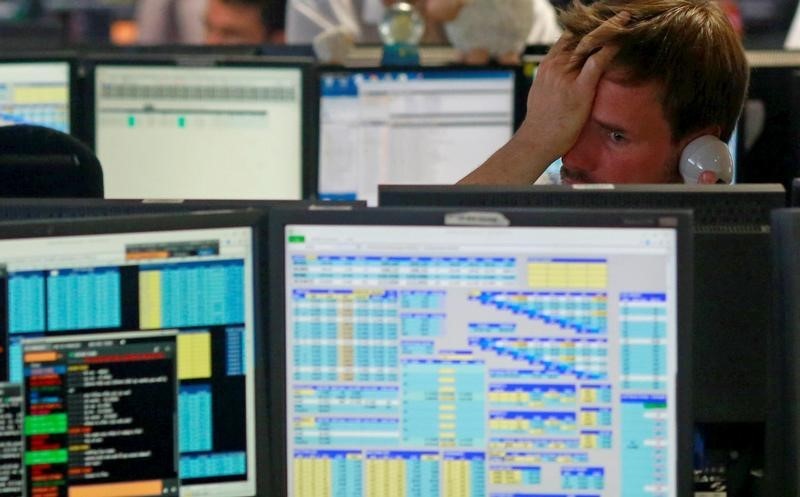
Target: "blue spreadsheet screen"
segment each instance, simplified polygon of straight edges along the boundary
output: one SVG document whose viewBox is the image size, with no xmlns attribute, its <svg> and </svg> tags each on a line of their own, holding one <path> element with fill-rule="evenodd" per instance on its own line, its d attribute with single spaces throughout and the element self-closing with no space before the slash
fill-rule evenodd
<svg viewBox="0 0 800 497">
<path fill-rule="evenodd" d="M 676 238 L 674 230 L 629 228 L 493 228 L 287 225 L 286 229 L 286 372 L 288 496 L 295 497 L 512 497 L 676 497 L 676 491 L 676 327 Z"/>
<path fill-rule="evenodd" d="M 6 303 L 7 317 L 0 326 L 0 359 L 12 382 L 23 380 L 23 343 L 24 339 L 133 331 L 177 330 L 179 472 L 184 495 L 209 495 L 235 497 L 255 495 L 255 448 L 254 308 L 251 228 L 228 228 L 10 240 L 0 240 L 0 290 Z"/>
<path fill-rule="evenodd" d="M 70 67 L 68 62 L 0 62 L 0 125 L 34 124 L 52 128 L 66 133 L 70 133 Z"/>
</svg>

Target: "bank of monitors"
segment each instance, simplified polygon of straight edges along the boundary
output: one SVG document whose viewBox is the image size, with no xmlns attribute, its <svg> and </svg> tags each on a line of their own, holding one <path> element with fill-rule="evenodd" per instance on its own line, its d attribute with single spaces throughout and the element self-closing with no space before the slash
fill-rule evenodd
<svg viewBox="0 0 800 497">
<path fill-rule="evenodd" d="M 60 384 L 70 379 L 56 378 L 56 372 L 83 367 L 58 363 L 47 347 L 101 332 L 105 341 L 125 338 L 128 332 L 154 336 L 163 331 L 175 334 L 177 370 L 177 429 L 177 465 L 182 496 L 253 497 L 258 494 L 257 475 L 264 475 L 265 456 L 256 445 L 257 425 L 264 388 L 256 371 L 262 364 L 259 351 L 261 300 L 259 274 L 260 212 L 220 214 L 191 214 L 62 222 L 53 221 L 4 226 L 0 232 L 0 304 L 5 318 L 0 325 L 2 369 L 13 382 L 26 382 L 27 408 L 62 420 L 62 412 L 45 413 L 45 409 L 65 409 L 68 414 L 72 407 L 56 405 L 57 393 L 34 390 L 38 386 Z M 170 411 L 170 407 L 148 394 L 147 409 Z M 100 413 L 100 396 L 84 401 L 83 415 L 95 408 Z M 146 365 L 138 369 L 147 383 L 156 369 Z M 146 463 L 129 464 L 130 472 L 144 470 Z M 169 436 L 158 429 L 149 433 L 154 438 Z M 53 441 L 39 440 L 39 447 L 55 446 Z M 73 464 L 60 458 L 43 462 Z M 72 445 L 81 446 L 93 441 L 82 439 Z M 130 387 L 124 381 L 119 387 L 126 392 Z M 163 477 L 165 493 L 171 488 Z M 160 461 L 168 468 L 171 459 Z M 43 351 L 30 348 L 39 343 Z M 154 479 L 141 477 L 155 486 Z M 128 403 L 120 399 L 121 409 Z"/>
<path fill-rule="evenodd" d="M 273 281 L 276 300 L 271 349 L 273 407 L 282 413 L 283 422 L 273 422 L 273 460 L 281 464 L 276 494 L 293 497 L 436 496 L 586 495 L 595 496 L 689 495 L 688 386 L 690 273 L 677 268 L 689 268 L 689 214 L 594 211 L 546 211 L 460 212 L 430 209 L 380 210 L 343 213 L 276 212 L 271 215 L 272 265 L 282 270 Z"/>
<path fill-rule="evenodd" d="M 0 58 L 0 125 L 32 124 L 44 126 L 68 133 L 74 132 L 75 110 L 77 106 L 74 98 L 76 94 L 75 61 L 68 58 L 37 58 L 22 59 Z"/>
<path fill-rule="evenodd" d="M 517 70 L 500 68 L 419 68 L 409 69 L 321 69 L 319 76 L 320 107 L 319 164 L 318 193 L 322 199 L 361 199 L 375 205 L 378 184 L 393 183 L 416 184 L 453 184 L 479 165 L 510 138 L 514 130 Z"/>
<path fill-rule="evenodd" d="M 305 93 L 311 90 L 307 62 L 287 63 L 266 61 L 262 59 L 211 60 L 200 57 L 201 62 L 192 63 L 181 60 L 95 60 L 89 77 L 93 84 L 93 122 L 90 126 L 96 152 L 103 166 L 106 198 L 275 199 L 299 199 L 304 197 L 304 181 L 310 181 L 310 163 L 316 144 L 303 135 L 314 128 Z"/>
<path fill-rule="evenodd" d="M 112 497 L 179 496 L 178 453 L 178 351 L 175 331 L 148 331 L 128 333 L 82 334 L 78 336 L 48 337 L 23 341 L 24 385 L 24 454 L 26 496 L 85 497 L 99 496 Z"/>
</svg>

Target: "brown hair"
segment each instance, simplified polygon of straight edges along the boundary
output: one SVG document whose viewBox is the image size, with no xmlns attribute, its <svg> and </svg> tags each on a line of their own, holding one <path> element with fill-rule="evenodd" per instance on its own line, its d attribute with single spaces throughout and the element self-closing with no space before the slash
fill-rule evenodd
<svg viewBox="0 0 800 497">
<path fill-rule="evenodd" d="M 614 29 L 609 42 L 621 47 L 610 67 L 622 70 L 626 82 L 633 84 L 655 81 L 661 85 L 661 100 L 665 116 L 671 127 L 673 139 L 677 140 L 708 126 L 717 125 L 721 128 L 721 140 L 728 141 L 735 127 L 746 95 L 749 76 L 749 69 L 741 42 L 723 11 L 712 0 L 600 0 L 586 6 L 574 0 L 570 8 L 560 13 L 560 20 L 566 31 L 574 35 L 573 48 L 585 36 L 613 16 L 624 11 L 630 15 L 629 21 L 623 26 Z"/>
</svg>

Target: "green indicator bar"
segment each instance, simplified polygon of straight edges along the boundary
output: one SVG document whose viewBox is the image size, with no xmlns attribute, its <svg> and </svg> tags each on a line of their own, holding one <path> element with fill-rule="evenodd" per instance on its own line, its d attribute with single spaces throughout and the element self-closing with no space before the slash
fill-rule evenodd
<svg viewBox="0 0 800 497">
<path fill-rule="evenodd" d="M 136 123 L 136 119 L 135 116 L 129 116 L 128 119 L 128 126 L 130 127 L 134 127 Z"/>
<path fill-rule="evenodd" d="M 25 453 L 25 465 L 30 466 L 30 465 L 47 464 L 63 464 L 68 462 L 68 449 L 58 449 L 56 450 L 34 451 L 29 451 Z"/>
<path fill-rule="evenodd" d="M 67 414 L 57 414 L 34 416 L 26 416 L 24 422 L 25 436 L 45 434 L 58 434 L 67 432 Z"/>
<path fill-rule="evenodd" d="M 186 126 L 186 119 L 184 116 L 180 116 L 178 119 L 178 126 L 181 128 L 185 128 Z"/>
<path fill-rule="evenodd" d="M 301 235 L 296 235 L 292 236 L 289 236 L 288 239 L 289 243 L 304 243 L 305 241 L 305 237 Z"/>
<path fill-rule="evenodd" d="M 665 409 L 667 408 L 667 404 L 665 403 L 646 403 L 642 406 L 646 409 Z"/>
</svg>

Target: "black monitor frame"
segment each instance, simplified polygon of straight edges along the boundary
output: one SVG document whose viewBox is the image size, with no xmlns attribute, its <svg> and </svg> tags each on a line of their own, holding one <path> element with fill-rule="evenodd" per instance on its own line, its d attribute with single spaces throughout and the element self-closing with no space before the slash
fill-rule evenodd
<svg viewBox="0 0 800 497">
<path fill-rule="evenodd" d="M 771 382 L 769 386 L 770 400 L 766 436 L 767 453 L 765 475 L 767 484 L 765 495 L 800 496 L 800 475 L 796 469 L 800 460 L 800 359 L 800 271 L 800 209 L 794 208 L 773 211 L 771 238 L 774 263 L 772 269 L 772 276 L 775 282 L 776 293 L 773 303 L 773 310 L 776 320 L 769 353 Z"/>
<path fill-rule="evenodd" d="M 98 66 L 140 67 L 255 68 L 299 69 L 301 73 L 302 92 L 299 96 L 301 107 L 301 190 L 302 198 L 312 198 L 316 192 L 317 185 L 318 157 L 317 153 L 319 120 L 315 70 L 312 60 L 307 58 L 243 56 L 222 56 L 210 54 L 135 55 L 127 54 L 98 54 L 84 60 L 85 84 L 83 93 L 86 110 L 84 122 L 86 142 L 91 148 L 96 150 L 96 70 Z"/>
<path fill-rule="evenodd" d="M 248 210 L 267 210 L 279 207 L 302 207 L 312 209 L 348 209 L 366 207 L 365 202 L 328 202 L 281 200 L 153 200 L 137 199 L 86 199 L 0 198 L 0 221 L 25 221 L 33 219 L 67 219 L 108 216 L 121 216 L 163 214 L 197 211 Z"/>
<path fill-rule="evenodd" d="M 442 185 L 379 185 L 379 205 L 390 207 L 408 205 L 422 205 L 448 207 L 483 206 L 488 207 L 531 207 L 554 208 L 566 207 L 623 208 L 679 208 L 694 209 L 694 232 L 767 232 L 770 210 L 785 205 L 785 191 L 779 184 L 697 185 L 675 184 L 598 184 L 594 185 L 541 185 L 519 186 Z"/>
<path fill-rule="evenodd" d="M 68 52 L 33 53 L 33 52 L 8 53 L 0 58 L 0 67 L 4 64 L 25 63 L 35 64 L 52 63 L 68 63 L 68 96 L 69 124 L 70 128 L 68 133 L 86 143 L 86 135 L 83 126 L 86 116 L 86 108 L 81 102 L 83 94 L 83 83 L 80 72 L 80 63 L 78 58 L 74 53 Z"/>
<path fill-rule="evenodd" d="M 256 469 L 255 474 L 256 492 L 252 497 L 264 495 L 269 481 L 268 425 L 267 394 L 269 385 L 265 381 L 268 367 L 264 360 L 265 356 L 263 339 L 267 334 L 267 315 L 269 308 L 264 298 L 267 286 L 266 267 L 268 245 L 265 212 L 257 210 L 219 213 L 189 213 L 166 215 L 138 216 L 126 216 L 72 220 L 42 220 L 23 223 L 0 223 L 0 240 L 113 234 L 168 231 L 234 227 L 251 227 L 253 235 L 253 292 L 257 301 L 253 307 L 254 315 L 254 375 L 255 385 Z"/>
<path fill-rule="evenodd" d="M 273 495 L 287 495 L 286 390 L 286 356 L 285 237 L 285 226 L 295 224 L 320 225 L 447 226 L 447 214 L 465 213 L 464 209 L 420 208 L 379 208 L 355 210 L 350 212 L 310 211 L 299 209 L 276 209 L 270 213 L 269 236 L 272 241 L 269 263 L 272 268 L 269 290 L 272 297 L 271 304 L 270 333 L 267 339 L 270 393 L 270 450 L 273 475 L 271 491 Z M 504 216 L 512 226 L 625 227 L 668 227 L 677 229 L 677 260 L 679 268 L 693 268 L 693 244 L 691 234 L 691 213 L 684 210 L 650 210 L 526 209 L 497 209 L 483 211 Z M 692 491 L 692 391 L 691 374 L 683 373 L 677 377 L 677 496 L 688 497 Z M 693 271 L 680 270 L 677 275 L 678 371 L 691 372 L 693 285 Z M 487 226 L 479 223 L 468 226 Z"/>
</svg>

